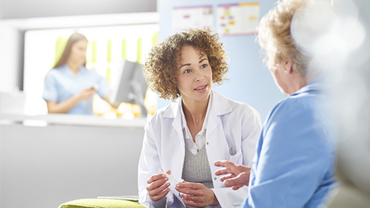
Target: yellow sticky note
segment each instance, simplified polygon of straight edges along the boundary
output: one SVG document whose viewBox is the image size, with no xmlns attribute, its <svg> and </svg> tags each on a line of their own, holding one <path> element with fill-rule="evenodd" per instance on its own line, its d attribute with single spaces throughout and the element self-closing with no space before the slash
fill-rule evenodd
<svg viewBox="0 0 370 208">
<path fill-rule="evenodd" d="M 249 20 L 256 20 L 258 18 L 255 16 L 251 16 L 250 15 Z"/>
</svg>

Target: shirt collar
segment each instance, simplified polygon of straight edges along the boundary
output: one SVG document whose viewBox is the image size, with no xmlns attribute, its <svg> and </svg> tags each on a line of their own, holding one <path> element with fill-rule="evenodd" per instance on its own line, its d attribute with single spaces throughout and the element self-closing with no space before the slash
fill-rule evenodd
<svg viewBox="0 0 370 208">
<path fill-rule="evenodd" d="M 69 68 L 67 64 L 62 65 L 61 67 L 65 73 L 68 73 L 74 77 L 75 77 L 72 72 Z M 85 68 L 82 64 L 79 68 L 78 74 L 80 74 L 84 73 L 86 68 Z"/>
<path fill-rule="evenodd" d="M 322 84 L 323 86 L 322 82 L 322 80 L 323 82 L 322 77 L 318 77 L 314 79 L 305 86 L 303 87 L 299 90 L 291 95 L 292 96 L 307 92 L 312 91 L 321 91 L 322 89 Z"/>
</svg>

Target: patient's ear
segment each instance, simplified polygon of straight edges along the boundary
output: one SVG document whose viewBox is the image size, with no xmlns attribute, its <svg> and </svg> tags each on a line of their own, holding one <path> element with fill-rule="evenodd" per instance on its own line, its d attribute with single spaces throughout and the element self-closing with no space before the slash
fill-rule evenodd
<svg viewBox="0 0 370 208">
<path fill-rule="evenodd" d="M 290 58 L 286 58 L 284 61 L 284 66 L 285 70 L 288 74 L 292 74 L 293 72 L 292 64 L 292 60 Z"/>
</svg>

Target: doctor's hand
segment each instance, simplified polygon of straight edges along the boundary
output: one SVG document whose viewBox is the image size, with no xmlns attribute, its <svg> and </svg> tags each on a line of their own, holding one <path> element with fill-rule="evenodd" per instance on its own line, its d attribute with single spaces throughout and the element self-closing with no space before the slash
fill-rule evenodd
<svg viewBox="0 0 370 208">
<path fill-rule="evenodd" d="M 90 89 L 85 89 L 81 91 L 77 94 L 77 96 L 79 99 L 80 100 L 85 100 L 85 101 L 89 100 L 92 95 L 96 92 L 94 89 L 88 88 Z"/>
<path fill-rule="evenodd" d="M 196 207 L 217 206 L 219 203 L 213 191 L 202 184 L 198 183 L 183 182 L 176 185 L 176 190 L 179 191 L 183 201 L 186 205 L 194 207 Z"/>
<path fill-rule="evenodd" d="M 168 188 L 170 185 L 170 183 L 166 181 L 168 181 L 168 179 L 165 174 L 158 174 L 150 177 L 147 181 L 147 186 L 146 188 L 150 197 L 152 201 L 158 201 L 168 194 L 167 193 L 171 190 Z M 170 174 L 171 174 L 171 171 L 169 170 L 165 173 Z"/>
<path fill-rule="evenodd" d="M 225 167 L 216 171 L 215 170 L 215 175 L 227 175 L 220 178 L 220 179 L 224 184 L 225 187 L 232 187 L 233 190 L 236 190 L 244 186 L 248 186 L 249 182 L 249 179 L 251 168 L 248 167 L 243 165 L 238 165 L 230 161 L 224 160 L 219 160 L 221 161 L 216 161 L 215 160 L 214 165 L 218 167 Z"/>
</svg>

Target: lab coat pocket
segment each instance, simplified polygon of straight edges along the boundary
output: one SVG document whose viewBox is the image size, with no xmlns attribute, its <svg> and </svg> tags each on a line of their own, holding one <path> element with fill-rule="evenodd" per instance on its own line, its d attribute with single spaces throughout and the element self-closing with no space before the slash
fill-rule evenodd
<svg viewBox="0 0 370 208">
<path fill-rule="evenodd" d="M 239 151 L 237 152 L 233 155 L 229 155 L 229 161 L 230 161 L 236 164 L 242 164 L 242 153 L 243 152 Z"/>
</svg>

